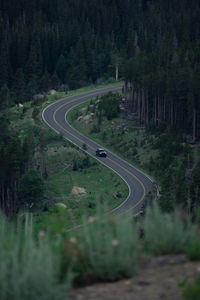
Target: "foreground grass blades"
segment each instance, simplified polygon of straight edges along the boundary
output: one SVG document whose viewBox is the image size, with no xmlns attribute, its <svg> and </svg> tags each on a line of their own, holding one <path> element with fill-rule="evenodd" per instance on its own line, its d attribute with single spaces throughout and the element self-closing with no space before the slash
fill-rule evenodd
<svg viewBox="0 0 200 300">
<path fill-rule="evenodd" d="M 191 241 L 194 239 L 196 234 L 196 226 L 189 221 L 189 219 L 184 223 L 183 219 L 181 218 L 181 214 L 176 212 L 171 214 L 167 213 L 162 213 L 157 203 L 153 203 L 155 204 L 151 207 L 147 208 L 146 215 L 143 222 L 144 238 L 144 244 L 147 251 L 153 254 L 158 254 L 183 253 L 188 245 L 190 240 Z"/>
<path fill-rule="evenodd" d="M 63 221 L 61 226 L 55 231 L 47 228 L 38 229 L 37 224 L 31 223 L 27 217 L 19 217 L 13 224 L 1 215 L 0 220 L 0 299 L 63 299 L 69 299 L 69 292 L 73 277 L 73 285 L 78 286 L 101 280 L 113 281 L 133 275 L 140 261 L 140 257 L 145 253 L 149 255 L 163 254 L 186 253 L 193 250 L 193 241 L 199 241 L 198 229 L 196 225 L 182 218 L 180 214 L 163 214 L 157 205 L 148 208 L 145 216 L 136 220 L 132 215 L 112 216 L 106 213 L 107 209 L 97 206 L 96 214 L 92 216 L 85 213 L 82 224 L 79 228 L 69 230 L 67 224 Z M 196 283 L 187 288 L 199 292 Z M 59 223 L 59 210 L 53 220 Z"/>
<path fill-rule="evenodd" d="M 45 300 L 62 299 L 68 299 L 68 295 L 70 288 L 72 279 L 72 275 L 70 271 L 67 272 L 67 275 L 61 283 L 60 279 L 60 255 L 55 253 L 46 238 L 41 236 L 38 241 L 34 240 L 31 231 L 31 225 L 26 226 L 26 232 L 22 231 L 22 226 L 18 226 L 17 229 L 6 221 L 4 217 L 1 214 L 0 223 L 0 240 L 1 244 L 0 251 L 0 299 L 32 300 L 39 299 Z"/>
<path fill-rule="evenodd" d="M 99 208 L 99 211 L 95 217 L 84 218 L 83 229 L 84 233 L 82 241 L 83 247 L 86 254 L 86 258 L 91 269 L 99 279 L 114 280 L 133 274 L 136 268 L 138 261 L 138 236 L 135 224 L 133 223 L 132 218 L 125 218 L 121 216 L 115 217 L 103 216 Z"/>
</svg>

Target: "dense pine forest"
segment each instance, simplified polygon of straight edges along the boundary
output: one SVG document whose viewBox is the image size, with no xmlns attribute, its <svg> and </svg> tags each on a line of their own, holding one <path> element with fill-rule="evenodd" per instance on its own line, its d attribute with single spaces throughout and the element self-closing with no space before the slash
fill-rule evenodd
<svg viewBox="0 0 200 300">
<path fill-rule="evenodd" d="M 0 205 L 6 213 L 17 211 L 23 203 L 16 192 L 21 176 L 29 170 L 31 160 L 34 150 L 30 138 L 20 138 L 17 132 L 9 131 L 9 117 L 7 109 L 17 104 L 29 102 L 35 94 L 45 93 L 50 89 L 66 91 L 94 83 L 108 82 L 112 79 L 123 79 L 125 83 L 125 95 L 130 111 L 136 114 L 142 124 L 156 127 L 173 128 L 185 134 L 189 141 L 197 142 L 200 135 L 200 24 L 199 20 L 200 10 L 200 3 L 196 0 L 131 0 L 100 0 L 96 1 L 66 0 L 33 0 L 29 1 L 1 0 L 0 5 L 0 108 L 5 113 L 1 115 L 0 146 L 1 172 L 0 177 Z M 38 131 L 39 140 L 37 146 L 42 154 L 45 147 L 42 133 Z M 35 114 L 39 114 L 36 107 Z"/>
</svg>

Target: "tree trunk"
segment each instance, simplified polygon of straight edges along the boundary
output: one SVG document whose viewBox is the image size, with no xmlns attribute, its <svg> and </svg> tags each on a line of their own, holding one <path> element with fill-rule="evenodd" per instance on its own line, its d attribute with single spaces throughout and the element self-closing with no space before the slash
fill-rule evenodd
<svg viewBox="0 0 200 300">
<path fill-rule="evenodd" d="M 193 142 L 195 142 L 196 138 L 196 109 L 194 105 L 193 110 Z"/>
<path fill-rule="evenodd" d="M 173 123 L 173 103 L 171 100 L 170 111 L 170 124 L 172 127 Z"/>
<path fill-rule="evenodd" d="M 119 67 L 119 66 L 117 63 L 115 66 L 115 77 L 116 81 L 118 81 Z"/>
<path fill-rule="evenodd" d="M 155 96 L 154 101 L 154 122 L 156 126 L 157 124 L 157 99 Z"/>
<path fill-rule="evenodd" d="M 40 149 L 40 174 L 42 178 L 44 177 L 45 169 L 45 164 L 44 151 L 42 147 Z"/>
</svg>

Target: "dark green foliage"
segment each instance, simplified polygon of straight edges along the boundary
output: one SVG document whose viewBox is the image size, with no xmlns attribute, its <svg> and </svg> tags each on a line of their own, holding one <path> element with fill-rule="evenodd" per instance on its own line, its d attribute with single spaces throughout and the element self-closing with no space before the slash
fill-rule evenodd
<svg viewBox="0 0 200 300">
<path fill-rule="evenodd" d="M 99 133 L 100 131 L 100 127 L 98 125 L 94 124 L 91 129 L 91 133 Z"/>
<path fill-rule="evenodd" d="M 76 158 L 74 161 L 73 159 L 73 171 L 77 171 L 78 170 L 78 166 Z"/>
<path fill-rule="evenodd" d="M 44 186 L 43 181 L 39 174 L 36 170 L 32 169 L 30 170 L 20 178 L 18 190 L 18 194 L 22 202 L 26 205 L 38 204 L 41 200 L 42 200 L 44 192 Z"/>
<path fill-rule="evenodd" d="M 199 234 L 197 234 L 196 238 L 191 239 L 185 250 L 187 257 L 191 260 L 200 260 L 200 239 L 198 235 Z"/>
<path fill-rule="evenodd" d="M 199 136 L 200 129 L 199 120 L 200 69 L 199 64 L 199 18 L 200 8 L 197 1 L 182 0 L 162 1 L 128 1 L 114 0 L 110 2 L 102 1 L 53 1 L 39 0 L 37 4 L 32 0 L 28 3 L 24 0 L 17 4 L 10 0 L 2 0 L 0 6 L 1 15 L 0 46 L 0 89 L 5 83 L 12 92 L 14 99 L 17 103 L 27 101 L 37 92 L 45 92 L 50 88 L 58 89 L 60 84 L 66 85 L 71 89 L 90 83 L 102 82 L 111 78 L 124 77 L 125 81 L 133 83 L 135 95 L 134 103 L 131 107 L 145 123 L 153 122 L 156 126 L 163 122 L 168 126 L 174 125 L 193 135 L 194 139 Z M 113 112 L 106 117 L 110 118 L 117 112 Z M 139 105 L 138 98 L 143 99 Z"/>
<path fill-rule="evenodd" d="M 73 160 L 73 171 L 78 171 L 79 169 L 79 171 L 83 169 L 88 168 L 91 166 L 91 162 L 88 155 L 84 156 L 84 157 L 80 159 L 81 158 L 77 159 L 77 158 Z"/>
<path fill-rule="evenodd" d="M 84 143 L 82 146 L 83 151 L 84 150 L 87 150 L 87 144 Z"/>
<path fill-rule="evenodd" d="M 0 90 L 0 107 L 1 109 L 5 109 L 9 107 L 11 103 L 10 92 L 7 85 L 5 83 Z"/>
<path fill-rule="evenodd" d="M 15 213 L 21 206 L 19 199 L 16 192 L 20 176 L 27 170 L 32 157 L 33 149 L 32 141 L 28 138 L 20 139 L 17 133 L 9 129 L 9 123 L 5 115 L 0 118 L 0 166 L 1 164 L 0 173 L 0 208 L 8 215 Z"/>
<path fill-rule="evenodd" d="M 1 54 L 0 59 L 0 89 L 5 83 L 15 90 L 12 79 L 20 69 L 25 75 L 25 84 L 28 85 L 34 75 L 37 85 L 44 91 L 49 84 L 45 74 L 48 72 L 49 76 L 53 80 L 50 84 L 51 88 L 57 88 L 55 77 L 56 72 L 60 83 L 68 84 L 70 88 L 79 87 L 91 82 L 94 83 L 104 77 L 106 78 L 115 77 L 115 67 L 117 63 L 121 72 L 122 59 L 119 49 L 121 44 L 126 40 L 127 19 L 127 12 L 133 11 L 135 15 L 134 9 L 128 2 L 121 7 L 121 1 L 116 0 L 112 3 L 100 2 L 91 3 L 90 1 L 83 2 L 79 0 L 75 2 L 71 1 L 43 1 L 39 0 L 36 5 L 32 0 L 28 3 L 24 0 L 17 4 L 10 0 L 6 1 L 2 0 L 0 4 L 1 17 L 0 26 L 0 50 Z M 123 30 L 119 29 L 123 26 Z"/>
<path fill-rule="evenodd" d="M 170 131 L 166 129 L 155 126 L 151 124 L 146 128 L 146 134 L 154 134 L 154 141 L 152 142 L 152 147 L 158 151 L 158 157 L 155 159 L 151 156 L 146 166 L 159 182 L 161 188 L 159 202 L 163 211 L 170 211 L 174 209 L 177 204 L 189 212 L 194 212 L 198 204 L 198 185 L 193 176 L 196 174 L 199 178 L 198 164 L 191 172 L 191 168 L 196 162 L 192 161 L 192 163 L 189 162 L 189 158 L 195 149 L 193 151 L 190 147 L 189 144 L 185 142 L 184 136 L 176 129 L 172 128 Z"/>
<path fill-rule="evenodd" d="M 191 175 L 191 179 L 189 185 L 190 194 L 191 204 L 191 210 L 192 208 L 195 212 L 196 210 L 197 219 L 199 219 L 200 220 L 199 214 L 200 210 L 199 211 L 200 203 L 200 192 L 199 194 L 200 188 L 200 163 L 199 160 L 196 166 L 193 170 Z"/>
<path fill-rule="evenodd" d="M 33 110 L 32 114 L 32 118 L 35 120 L 37 120 L 38 116 L 40 112 L 39 108 L 37 107 L 36 106 Z"/>
<path fill-rule="evenodd" d="M 182 294 L 184 300 L 199 300 L 200 298 L 200 277 L 197 278 L 197 279 L 188 283 Z"/>
<path fill-rule="evenodd" d="M 24 69 L 21 68 L 17 69 L 13 82 L 13 90 L 16 104 L 17 103 L 24 103 L 26 101 L 25 94 L 25 80 L 23 70 Z"/>
<path fill-rule="evenodd" d="M 120 109 L 119 106 L 121 99 L 122 98 L 118 95 L 120 94 L 113 94 L 112 91 L 101 98 L 98 107 L 99 112 L 100 110 L 100 114 L 101 116 L 101 111 L 105 117 L 106 116 L 107 119 L 110 120 L 119 116 Z"/>
<path fill-rule="evenodd" d="M 61 82 L 65 82 L 66 77 L 67 63 L 65 57 L 61 54 L 57 62 L 55 72 L 56 70 L 56 73 L 58 76 Z"/>
</svg>

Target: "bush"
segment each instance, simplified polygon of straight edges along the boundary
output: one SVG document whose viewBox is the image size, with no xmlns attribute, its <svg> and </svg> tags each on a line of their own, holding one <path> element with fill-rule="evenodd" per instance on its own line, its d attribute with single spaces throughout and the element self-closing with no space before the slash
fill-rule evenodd
<svg viewBox="0 0 200 300">
<path fill-rule="evenodd" d="M 121 97 L 120 95 L 116 93 L 114 94 L 111 92 L 109 92 L 109 93 L 101 97 L 100 102 L 98 108 L 101 113 L 102 111 L 104 116 L 109 120 L 113 119 L 114 118 L 119 116 L 120 110 L 120 106 Z"/>
<path fill-rule="evenodd" d="M 199 300 L 200 298 L 200 277 L 195 280 L 190 282 L 184 290 L 182 294 L 183 295 L 183 299 L 188 300 Z"/>
<path fill-rule="evenodd" d="M 190 239 L 189 243 L 188 244 L 185 249 L 186 254 L 189 259 L 192 260 L 200 260 L 200 238 L 198 233 L 197 236 Z"/>
<path fill-rule="evenodd" d="M 143 225 L 144 233 L 144 243 L 147 250 L 151 253 L 156 254 L 160 254 L 179 253 L 184 252 L 185 248 L 188 243 L 190 237 L 194 234 L 195 228 L 188 224 L 186 226 L 181 219 L 180 215 L 176 213 L 172 214 L 162 213 L 156 202 L 152 207 L 147 209 Z"/>
<path fill-rule="evenodd" d="M 115 280 L 124 276 L 128 276 L 132 274 L 136 268 L 138 253 L 138 238 L 136 228 L 135 228 L 131 218 L 120 216 L 114 218 L 104 214 L 99 208 L 96 217 L 90 217 L 86 220 L 84 218 L 83 227 L 82 243 L 88 265 L 97 278 L 105 280 Z"/>
<path fill-rule="evenodd" d="M 93 123 L 92 129 L 91 127 L 90 133 L 99 133 L 100 131 L 100 127 L 98 125 L 94 124 Z"/>
<path fill-rule="evenodd" d="M 20 178 L 18 190 L 18 194 L 20 198 L 25 204 L 29 204 L 29 205 L 38 203 L 42 200 L 44 193 L 44 184 L 42 179 L 37 171 L 33 169 L 30 170 Z"/>
<path fill-rule="evenodd" d="M 59 299 L 67 299 L 72 277 L 70 271 L 67 276 L 61 283 L 60 280 L 60 257 L 54 253 L 47 239 L 42 234 L 37 242 L 33 239 L 31 232 L 31 226 L 26 223 L 25 232 L 22 231 L 22 226 L 18 226 L 18 230 L 15 230 L 13 226 L 6 221 L 4 217 L 1 216 L 0 221 L 0 238 L 1 242 L 0 253 L 0 299 L 18 300 L 25 299 L 33 300 L 38 299 L 50 300 Z"/>
</svg>

